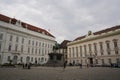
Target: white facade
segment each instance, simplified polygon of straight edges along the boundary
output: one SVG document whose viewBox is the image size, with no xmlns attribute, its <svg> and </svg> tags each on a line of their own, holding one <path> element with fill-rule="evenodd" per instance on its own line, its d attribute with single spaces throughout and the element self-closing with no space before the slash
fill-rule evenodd
<svg viewBox="0 0 120 80">
<path fill-rule="evenodd" d="M 9 62 L 11 59 L 13 64 L 24 63 L 30 62 L 34 64 L 35 63 L 39 64 L 43 64 L 46 63 L 49 57 L 48 58 L 48 53 L 52 52 L 53 47 L 55 43 L 55 38 L 51 36 L 49 36 L 43 33 L 39 33 L 34 31 L 29 30 L 25 28 L 21 27 L 21 25 L 8 23 L 1 21 L 0 22 L 0 64 L 9 63 Z"/>
<path fill-rule="evenodd" d="M 85 36 L 82 38 L 81 36 L 81 39 L 75 40 L 69 43 L 68 42 L 67 48 L 68 52 L 67 55 L 68 59 L 68 63 L 71 63 L 76 64 L 81 63 L 83 65 L 91 64 L 106 65 L 110 65 L 112 63 L 120 63 L 120 27 L 119 25 L 119 29 L 113 30 L 111 30 L 107 32 L 103 32 L 99 34 L 95 35 L 92 32 L 89 36 L 89 33 Z"/>
</svg>

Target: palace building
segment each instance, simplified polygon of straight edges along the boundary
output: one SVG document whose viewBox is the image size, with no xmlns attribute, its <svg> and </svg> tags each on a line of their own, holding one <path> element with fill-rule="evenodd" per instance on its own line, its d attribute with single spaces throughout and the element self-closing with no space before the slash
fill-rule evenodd
<svg viewBox="0 0 120 80">
<path fill-rule="evenodd" d="M 87 65 L 87 64 L 92 65 L 110 65 L 112 63 L 120 63 L 120 25 L 116 26 L 109 28 L 96 32 L 89 31 L 88 34 L 83 36 L 79 37 L 72 41 L 67 44 L 67 53 L 68 51 L 67 55 L 68 63 L 70 63 L 74 65 L 78 64 Z"/>
<path fill-rule="evenodd" d="M 14 18 L 11 18 L 4 15 L 0 14 L 0 64 L 9 63 L 10 61 L 14 64 L 25 63 L 29 62 L 37 64 L 43 64 L 47 62 L 49 57 L 48 58 L 48 53 L 51 53 L 53 49 L 53 45 L 54 47 L 56 40 L 55 42 L 55 37 L 47 31 L 41 28 L 39 28 L 30 24 L 23 22 Z"/>
</svg>

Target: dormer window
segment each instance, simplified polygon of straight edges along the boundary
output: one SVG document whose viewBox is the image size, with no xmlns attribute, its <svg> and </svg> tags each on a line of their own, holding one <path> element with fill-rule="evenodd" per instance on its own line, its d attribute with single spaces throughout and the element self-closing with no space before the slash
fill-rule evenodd
<svg viewBox="0 0 120 80">
<path fill-rule="evenodd" d="M 92 35 L 92 31 L 88 31 L 88 36 Z"/>
<path fill-rule="evenodd" d="M 9 19 L 9 23 L 11 23 L 11 19 Z"/>
<path fill-rule="evenodd" d="M 87 33 L 86 38 L 90 38 L 93 37 L 94 33 L 93 35 L 92 31 L 88 31 L 88 35 Z"/>
<path fill-rule="evenodd" d="M 21 26 L 21 21 L 19 20 L 17 20 L 16 23 L 17 26 Z"/>
<path fill-rule="evenodd" d="M 49 35 L 48 32 L 47 35 Z"/>
<path fill-rule="evenodd" d="M 43 34 L 45 34 L 44 30 L 42 33 Z"/>
</svg>

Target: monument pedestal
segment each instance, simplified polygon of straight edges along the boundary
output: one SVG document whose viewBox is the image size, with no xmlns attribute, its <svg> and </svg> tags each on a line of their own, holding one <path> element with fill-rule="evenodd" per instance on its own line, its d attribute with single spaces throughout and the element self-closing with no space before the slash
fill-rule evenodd
<svg viewBox="0 0 120 80">
<path fill-rule="evenodd" d="M 52 66 L 56 67 L 59 66 L 63 66 L 63 54 L 55 53 L 49 53 L 51 54 L 47 54 L 49 55 L 49 59 L 46 65 L 48 66 Z"/>
</svg>

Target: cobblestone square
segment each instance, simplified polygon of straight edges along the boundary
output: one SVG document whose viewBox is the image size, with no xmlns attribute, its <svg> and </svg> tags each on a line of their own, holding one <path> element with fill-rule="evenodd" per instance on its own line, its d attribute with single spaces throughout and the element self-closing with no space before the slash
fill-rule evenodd
<svg viewBox="0 0 120 80">
<path fill-rule="evenodd" d="M 79 67 L 67 67 L 64 71 L 62 67 L 33 67 L 30 69 L 23 69 L 20 67 L 18 68 L 0 68 L 0 80 L 120 80 L 120 68 L 108 68 L 102 67 L 104 68 L 98 67 L 88 68 L 84 68 L 80 69 Z"/>
</svg>

